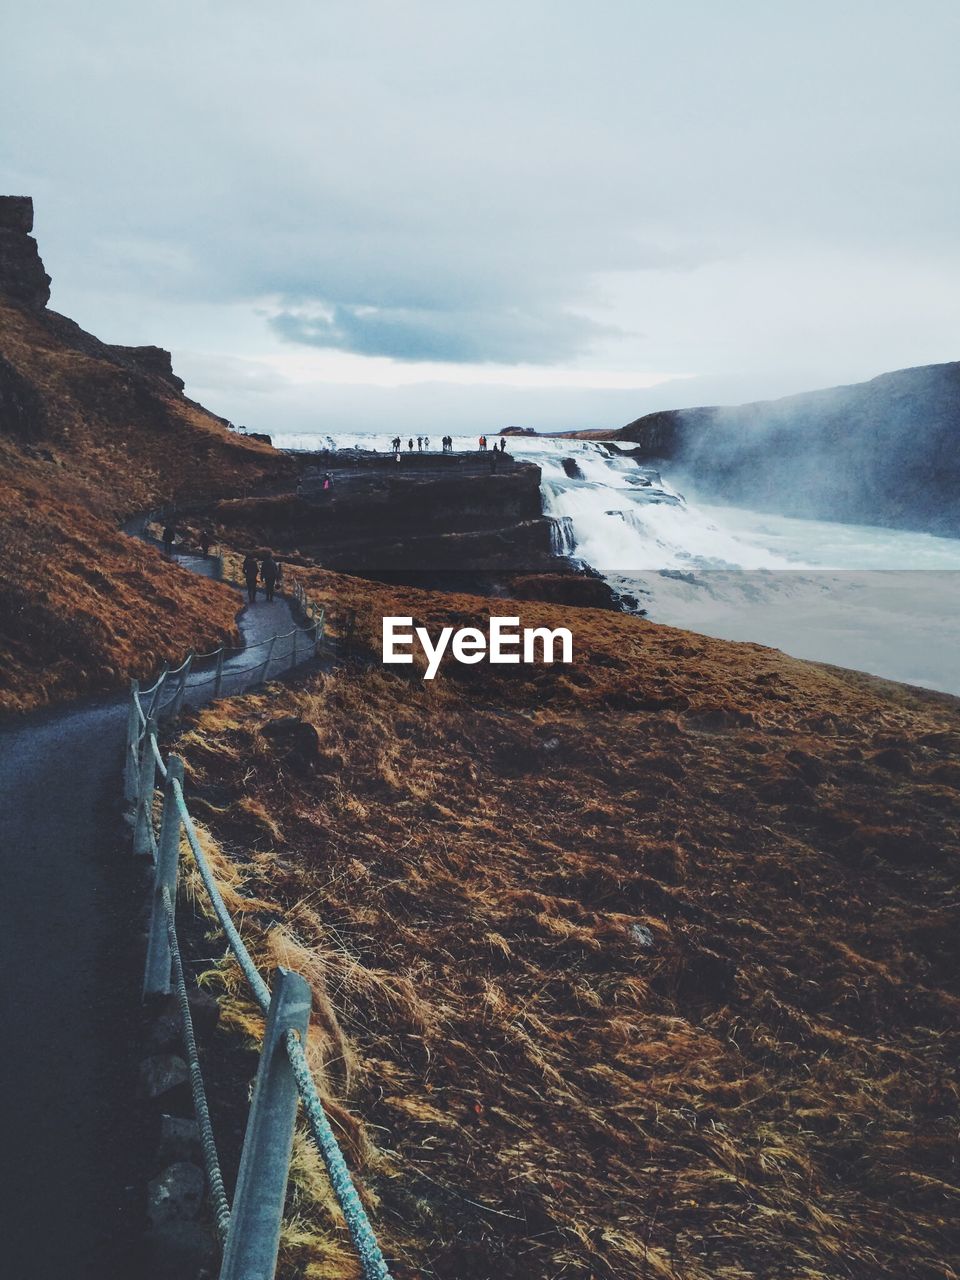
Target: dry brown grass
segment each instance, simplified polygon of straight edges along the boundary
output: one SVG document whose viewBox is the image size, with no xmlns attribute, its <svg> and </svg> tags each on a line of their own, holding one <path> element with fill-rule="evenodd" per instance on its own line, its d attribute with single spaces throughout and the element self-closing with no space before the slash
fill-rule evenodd
<svg viewBox="0 0 960 1280">
<path fill-rule="evenodd" d="M 193 577 L 117 531 L 121 518 L 171 498 L 231 490 L 282 465 L 269 447 L 231 435 L 220 422 L 158 378 L 136 374 L 69 344 L 38 317 L 0 301 L 0 356 L 27 383 L 43 408 L 40 434 L 15 437 L 6 418 L 0 420 L 0 577 L 0 711 L 24 710 L 47 702 L 118 687 L 128 675 L 147 676 L 165 659 L 178 660 L 189 647 L 208 648 L 233 635 L 237 600 L 227 589 Z"/>
<path fill-rule="evenodd" d="M 724 644 L 607 613 L 522 604 L 524 623 L 572 624 L 579 648 L 574 669 L 453 668 L 431 685 L 365 664 L 207 712 L 185 743 L 193 805 L 233 860 L 221 866 L 248 899 L 244 928 L 263 966 L 286 962 L 308 974 L 318 1003 L 311 1053 L 334 1118 L 400 1277 L 658 1277 L 697 1280 L 761 1277 L 939 1280 L 957 1275 L 957 850 L 960 845 L 960 734 L 955 701 L 788 659 L 758 646 Z M 296 1216 L 284 1235 L 283 1275 L 340 1278 L 358 1274 L 313 1158 L 298 1146 Z M 312 593 L 339 609 L 357 608 L 359 635 L 377 639 L 382 613 L 411 613 L 421 621 L 483 620 L 491 602 L 384 588 L 311 570 Z M 305 761 L 259 731 L 275 715 L 301 714 L 320 734 L 316 759 Z M 227 969 L 233 1021 L 249 1034 L 257 1024 Z"/>
</svg>

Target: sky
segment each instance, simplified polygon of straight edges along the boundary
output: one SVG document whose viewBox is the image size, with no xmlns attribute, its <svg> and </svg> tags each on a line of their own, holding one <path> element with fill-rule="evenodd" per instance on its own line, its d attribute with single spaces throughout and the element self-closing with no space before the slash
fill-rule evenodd
<svg viewBox="0 0 960 1280">
<path fill-rule="evenodd" d="M 960 358 L 960 79 L 960 7 L 952 0 L 726 0 L 483 0 L 260 0 L 171 0 L 158 8 L 95 0 L 84 4 L 37 1 L 0 17 L 0 192 L 34 196 L 39 247 L 53 282 L 52 305 L 107 341 L 166 346 L 194 398 L 255 431 L 307 431 L 615 427 L 655 408 L 750 400 L 870 377 L 889 369 Z"/>
</svg>

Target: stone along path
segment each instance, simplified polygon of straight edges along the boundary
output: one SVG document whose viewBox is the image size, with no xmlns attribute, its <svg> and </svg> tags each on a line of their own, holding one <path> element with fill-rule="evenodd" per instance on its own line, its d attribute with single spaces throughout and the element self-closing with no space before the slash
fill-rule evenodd
<svg viewBox="0 0 960 1280">
<path fill-rule="evenodd" d="M 0 857 L 4 886 L 0 950 L 2 1053 L 0 1060 L 0 1275 L 17 1280 L 135 1280 L 140 1273 L 138 1206 L 144 1171 L 138 1167 L 140 1113 L 135 1104 L 135 1060 L 141 976 L 136 921 L 142 903 L 128 846 L 120 837 L 121 769 L 127 710 L 126 698 L 28 716 L 0 731 Z M 267 603 L 261 599 L 244 609 L 239 622 L 247 648 L 226 661 L 223 693 L 238 692 L 260 676 L 267 649 L 250 647 L 296 626 L 286 600 Z M 209 669 L 190 674 L 185 701 L 198 706 L 213 695 Z M 291 666 L 292 639 L 274 645 L 271 676 Z M 298 658 L 310 656 L 312 649 L 301 636 Z"/>
</svg>

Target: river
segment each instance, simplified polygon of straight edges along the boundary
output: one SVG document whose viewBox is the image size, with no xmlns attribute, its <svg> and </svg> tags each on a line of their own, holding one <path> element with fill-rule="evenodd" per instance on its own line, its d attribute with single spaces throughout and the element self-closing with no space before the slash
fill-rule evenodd
<svg viewBox="0 0 960 1280">
<path fill-rule="evenodd" d="M 616 456 L 599 442 L 516 437 L 507 443 L 511 453 L 541 465 L 544 512 L 557 520 L 557 548 L 599 571 L 632 607 L 655 620 L 716 637 L 770 645 L 798 657 L 824 661 L 924 687 L 960 694 L 960 540 L 883 527 L 804 519 L 707 502 L 697 497 L 695 479 Z M 388 448 L 384 436 L 338 433 L 333 436 L 276 436 L 280 448 Z M 476 449 L 476 438 L 454 437 L 455 449 Z"/>
</svg>

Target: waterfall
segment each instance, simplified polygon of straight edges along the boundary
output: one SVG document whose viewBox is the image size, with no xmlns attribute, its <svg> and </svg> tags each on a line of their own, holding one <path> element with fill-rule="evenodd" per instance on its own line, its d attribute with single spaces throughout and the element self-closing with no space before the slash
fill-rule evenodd
<svg viewBox="0 0 960 1280">
<path fill-rule="evenodd" d="M 701 502 L 690 488 L 686 497 L 655 469 L 598 442 L 558 438 L 515 437 L 508 442 L 509 453 L 540 466 L 542 507 L 552 522 L 551 543 L 555 555 L 573 557 L 601 573 L 628 607 L 642 607 L 651 619 L 709 635 L 768 644 L 799 656 L 851 666 L 911 683 L 960 693 L 960 668 L 956 660 L 957 618 L 960 614 L 960 539 L 867 526 L 794 518 Z M 338 432 L 328 435 L 275 436 L 278 447 L 388 450 L 391 433 Z M 475 451 L 476 437 L 454 436 L 456 451 Z"/>
<path fill-rule="evenodd" d="M 562 515 L 551 517 L 551 548 L 554 555 L 566 557 L 573 555 L 575 547 L 575 539 L 572 519 L 568 516 Z"/>
</svg>

